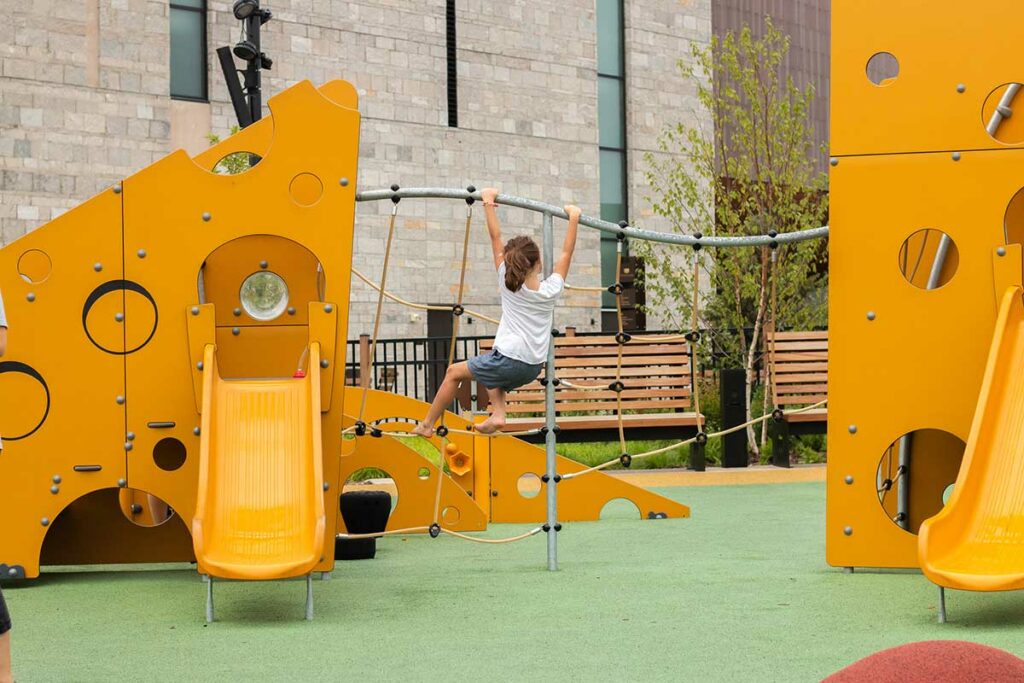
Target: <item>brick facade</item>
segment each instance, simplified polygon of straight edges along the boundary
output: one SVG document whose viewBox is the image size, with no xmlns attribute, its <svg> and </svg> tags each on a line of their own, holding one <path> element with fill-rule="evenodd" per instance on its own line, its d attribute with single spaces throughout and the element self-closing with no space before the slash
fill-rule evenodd
<svg viewBox="0 0 1024 683">
<path fill-rule="evenodd" d="M 276 62 L 264 79 L 264 93 L 271 95 L 301 80 L 348 79 L 360 90 L 362 117 L 359 187 L 500 185 L 506 191 L 559 204 L 575 202 L 591 215 L 599 209 L 595 7 L 592 0 L 567 0 L 562 3 L 468 0 L 457 3 L 459 128 L 447 127 L 445 1 L 274 0 L 266 3 L 275 19 L 265 26 L 263 48 Z M 0 231 L 5 244 L 181 145 L 194 152 L 203 146 L 205 132 L 226 135 L 234 119 L 213 49 L 237 41 L 240 30 L 227 1 L 208 2 L 210 104 L 180 102 L 169 99 L 169 4 L 146 0 L 86 0 L 84 9 L 41 0 L 13 7 L 0 30 Z M 707 42 L 711 32 L 711 0 L 683 0 L 668 7 L 656 0 L 626 0 L 627 131 L 631 214 L 644 228 L 664 228 L 649 212 L 644 187 L 642 154 L 654 149 L 658 130 L 695 111 L 694 88 L 679 77 L 675 60 L 688 56 L 690 41 Z M 445 303 L 453 301 L 466 207 L 455 201 L 403 201 L 388 287 L 411 300 Z M 493 271 L 479 211 L 473 224 L 466 302 L 486 312 L 496 314 Z M 355 266 L 378 278 L 389 205 L 359 205 Z M 573 324 L 583 331 L 599 329 L 599 300 L 595 294 L 570 294 L 558 313 L 559 325 Z M 599 248 L 595 231 L 582 230 L 571 281 L 587 286 L 599 283 Z M 389 303 L 383 321 L 382 336 L 424 336 L 427 316 Z M 350 334 L 371 331 L 376 295 L 359 282 L 353 288 Z M 500 210 L 507 232 L 527 231 L 539 236 L 540 216 L 505 208 Z M 494 327 L 477 320 L 463 329 L 466 334 L 491 334 Z"/>
</svg>

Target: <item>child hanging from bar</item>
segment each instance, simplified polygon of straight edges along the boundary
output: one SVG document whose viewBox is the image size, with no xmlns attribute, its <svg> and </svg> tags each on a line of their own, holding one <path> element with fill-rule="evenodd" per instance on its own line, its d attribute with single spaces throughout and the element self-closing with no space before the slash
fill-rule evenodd
<svg viewBox="0 0 1024 683">
<path fill-rule="evenodd" d="M 506 422 L 506 393 L 535 380 L 544 368 L 552 331 L 554 307 L 563 291 L 576 243 L 580 209 L 572 204 L 565 207 L 569 220 L 561 254 L 553 266 L 552 275 L 543 280 L 540 249 L 530 237 L 521 235 L 503 243 L 495 202 L 499 190 L 487 187 L 481 193 L 497 276 L 502 308 L 502 315 L 491 352 L 450 366 L 424 420 L 412 432 L 428 438 L 434 434 L 434 425 L 454 399 L 459 386 L 463 381 L 474 379 L 486 389 L 492 408 L 491 416 L 475 428 L 482 434 L 492 434 L 502 429 Z"/>
</svg>

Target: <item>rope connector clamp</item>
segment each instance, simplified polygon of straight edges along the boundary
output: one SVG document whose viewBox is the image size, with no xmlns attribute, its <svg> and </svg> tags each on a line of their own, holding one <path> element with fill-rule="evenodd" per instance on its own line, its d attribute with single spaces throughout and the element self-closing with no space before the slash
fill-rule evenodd
<svg viewBox="0 0 1024 683">
<path fill-rule="evenodd" d="M 698 343 L 701 339 L 701 335 L 700 331 L 691 331 L 686 334 L 685 337 L 686 340 L 691 343 Z"/>
<path fill-rule="evenodd" d="M 392 202 L 397 205 L 401 200 L 401 197 L 397 196 L 397 194 L 393 194 L 391 198 Z M 401 187 L 397 184 L 392 184 L 390 188 L 393 193 L 397 193 Z"/>
<path fill-rule="evenodd" d="M 694 251 L 699 251 L 704 247 L 700 242 L 704 235 L 700 232 L 696 232 L 693 236 L 696 241 L 692 246 Z"/>
<path fill-rule="evenodd" d="M 384 435 L 381 429 L 375 427 L 370 429 L 370 436 L 376 438 L 380 438 Z"/>
<path fill-rule="evenodd" d="M 704 445 L 707 443 L 708 439 L 707 433 L 702 431 L 697 434 L 695 438 L 695 443 L 699 445 Z"/>
<path fill-rule="evenodd" d="M 607 289 L 608 292 L 612 294 L 617 296 L 622 294 L 624 288 L 622 284 L 617 282 L 616 284 L 610 285 Z"/>
<path fill-rule="evenodd" d="M 466 201 L 467 205 L 472 206 L 476 201 L 472 194 L 476 192 L 475 186 L 469 185 L 466 189 L 470 194 L 472 196 L 467 197 L 465 201 Z"/>
<path fill-rule="evenodd" d="M 609 390 L 613 391 L 617 393 L 621 393 L 625 389 L 625 385 L 622 381 L 616 380 L 609 385 Z"/>
<path fill-rule="evenodd" d="M 365 436 L 367 428 L 366 423 L 360 420 L 355 423 L 355 434 L 358 436 Z"/>
<path fill-rule="evenodd" d="M 632 457 L 629 453 L 624 453 L 619 456 L 619 461 L 622 467 L 626 468 L 630 468 L 632 461 Z"/>
<path fill-rule="evenodd" d="M 449 432 L 448 426 L 443 425 L 438 426 L 436 430 L 435 429 L 435 434 L 439 437 L 443 438 L 447 436 Z"/>
<path fill-rule="evenodd" d="M 772 411 L 772 419 L 776 422 L 782 422 L 784 419 L 784 410 L 777 408 Z"/>
<path fill-rule="evenodd" d="M 429 533 L 432 538 L 436 538 L 440 535 L 441 531 L 440 526 L 436 523 L 432 523 L 429 528 Z"/>
<path fill-rule="evenodd" d="M 460 304 L 454 304 L 452 307 L 452 314 L 455 316 L 459 316 L 463 315 L 465 311 L 464 307 Z"/>
<path fill-rule="evenodd" d="M 631 336 L 628 333 L 620 332 L 615 335 L 615 340 L 619 345 L 623 345 L 627 343 L 631 340 Z"/>
</svg>

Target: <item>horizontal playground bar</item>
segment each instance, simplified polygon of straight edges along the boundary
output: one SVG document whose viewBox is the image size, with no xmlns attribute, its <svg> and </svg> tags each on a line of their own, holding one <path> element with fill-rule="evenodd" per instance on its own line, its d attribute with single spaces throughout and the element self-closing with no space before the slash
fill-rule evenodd
<svg viewBox="0 0 1024 683">
<path fill-rule="evenodd" d="M 789 244 L 828 237 L 829 226 L 778 234 L 774 237 L 766 235 L 726 237 L 706 236 L 698 239 L 691 235 L 664 233 L 628 227 L 624 229 L 614 223 L 583 215 L 579 224 L 616 235 L 625 234 L 627 238 L 687 246 L 699 244 L 705 247 L 725 248 L 766 246 L 772 243 Z M 389 189 L 371 190 L 357 193 L 356 201 L 375 201 L 410 198 L 436 198 L 465 200 L 471 197 L 477 200 L 482 199 L 479 191 L 471 193 L 467 189 L 453 188 L 401 188 L 396 191 Z M 564 219 L 568 218 L 563 208 L 542 202 L 512 195 L 498 194 L 497 203 L 550 215 Z"/>
</svg>

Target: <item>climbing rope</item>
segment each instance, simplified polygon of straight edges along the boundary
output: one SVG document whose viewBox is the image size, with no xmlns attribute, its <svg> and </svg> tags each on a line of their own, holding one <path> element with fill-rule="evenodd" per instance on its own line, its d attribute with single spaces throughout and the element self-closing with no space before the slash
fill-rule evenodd
<svg viewBox="0 0 1024 683">
<path fill-rule="evenodd" d="M 369 353 L 369 359 L 375 359 L 375 352 L 378 339 L 381 318 L 389 263 L 400 199 L 394 196 L 390 218 L 382 268 L 381 283 L 377 301 L 373 332 Z M 368 378 L 363 378 L 363 389 L 357 422 L 356 434 L 366 430 L 364 419 L 369 390 L 369 383 Z M 391 190 L 398 190 L 398 185 L 393 185 Z"/>
<path fill-rule="evenodd" d="M 474 198 L 467 198 L 467 206 L 460 274 L 456 304 L 451 308 L 453 317 L 447 364 L 448 369 L 453 365 L 457 340 L 459 332 L 465 291 L 465 280 L 468 262 L 469 246 Z M 439 474 L 435 494 L 435 505 L 433 523 L 431 529 L 431 535 L 435 537 L 441 529 L 441 502 L 444 458 L 447 451 L 449 429 L 445 424 L 447 411 L 441 411 L 440 424 L 437 430 L 441 440 L 441 461 L 439 465 Z"/>
</svg>

